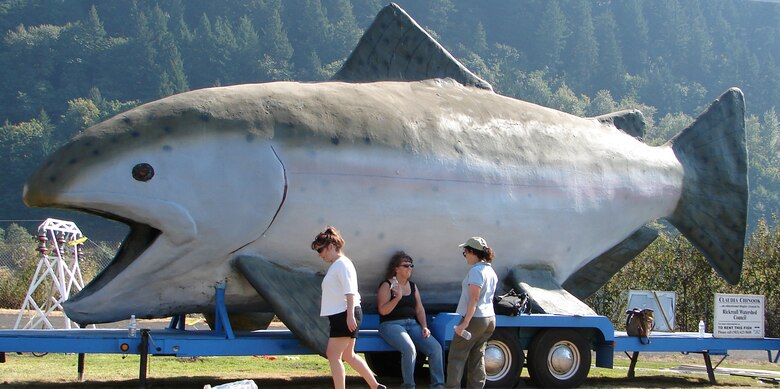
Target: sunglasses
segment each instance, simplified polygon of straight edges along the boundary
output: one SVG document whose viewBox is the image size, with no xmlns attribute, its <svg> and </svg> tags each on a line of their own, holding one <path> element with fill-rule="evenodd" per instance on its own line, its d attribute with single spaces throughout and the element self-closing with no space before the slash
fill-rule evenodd
<svg viewBox="0 0 780 389">
<path fill-rule="evenodd" d="M 465 249 L 462 253 L 465 258 L 466 256 L 466 251 Z"/>
<path fill-rule="evenodd" d="M 414 265 L 412 264 L 402 264 L 400 265 L 399 266 L 399 267 L 412 268 L 414 268 Z"/>
<path fill-rule="evenodd" d="M 319 254 L 329 246 L 327 245 L 320 247 L 316 249 L 317 253 Z"/>
</svg>

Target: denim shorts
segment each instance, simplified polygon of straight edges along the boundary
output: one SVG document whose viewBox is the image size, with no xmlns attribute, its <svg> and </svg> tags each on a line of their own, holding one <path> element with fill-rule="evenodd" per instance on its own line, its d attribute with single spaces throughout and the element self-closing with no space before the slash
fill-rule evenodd
<svg viewBox="0 0 780 389">
<path fill-rule="evenodd" d="M 336 314 L 328 316 L 330 324 L 330 337 L 342 337 L 357 338 L 357 334 L 362 322 L 362 311 L 360 306 L 356 306 L 354 309 L 354 316 L 357 323 L 357 327 L 355 331 L 350 331 L 347 326 L 347 315 L 346 311 Z"/>
</svg>

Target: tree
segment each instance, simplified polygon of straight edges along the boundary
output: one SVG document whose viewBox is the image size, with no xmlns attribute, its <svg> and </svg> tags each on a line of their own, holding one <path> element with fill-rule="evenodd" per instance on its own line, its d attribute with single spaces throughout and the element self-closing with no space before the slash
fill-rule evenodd
<svg viewBox="0 0 780 389">
<path fill-rule="evenodd" d="M 533 49 L 536 59 L 532 65 L 537 69 L 541 69 L 546 67 L 557 71 L 561 64 L 561 55 L 565 47 L 568 34 L 567 29 L 567 21 L 565 16 L 561 10 L 557 1 L 549 1 L 545 3 L 543 12 L 540 16 L 538 25 L 532 37 Z"/>
<path fill-rule="evenodd" d="M 160 74 L 159 88 L 156 96 L 166 96 L 171 94 L 185 91 L 189 89 L 182 59 L 173 34 L 169 31 L 168 27 L 169 15 L 156 5 L 151 12 L 151 26 L 155 39 L 153 43 L 155 47 L 157 55 L 154 61 Z"/>
<path fill-rule="evenodd" d="M 641 74 L 646 70 L 647 66 L 649 34 L 648 23 L 642 9 L 642 2 L 638 1 L 618 1 L 612 3 L 615 16 L 615 21 L 617 28 L 616 35 L 620 37 L 621 43 L 621 56 L 625 64 L 627 71 L 632 74 Z"/>
<path fill-rule="evenodd" d="M 335 57 L 330 60 L 346 58 L 355 46 L 362 34 L 362 30 L 359 28 L 353 13 L 353 7 L 349 0 L 330 0 L 325 3 L 332 3 L 327 6 L 330 22 L 333 27 L 333 37 L 332 42 Z"/>
<path fill-rule="evenodd" d="M 82 98 L 78 98 L 73 100 L 68 101 L 68 109 L 63 117 L 58 129 L 56 139 L 57 143 L 62 143 L 71 138 L 76 134 L 97 123 L 100 118 L 100 111 L 92 100 Z"/>
<path fill-rule="evenodd" d="M 0 199 L 3 203 L 6 214 L 18 215 L 25 214 L 26 208 L 21 200 L 21 190 L 25 181 L 36 167 L 34 162 L 41 161 L 50 150 L 53 142 L 52 135 L 54 129 L 46 112 L 41 112 L 38 118 L 16 124 L 5 123 L 0 129 L 0 158 L 8 165 L 0 177 L 0 187 L 5 188 L 0 194 Z"/>
<path fill-rule="evenodd" d="M 590 100 L 585 94 L 578 98 L 574 92 L 564 83 L 555 91 L 555 92 L 552 96 L 549 106 L 556 109 L 578 116 L 584 116 L 586 107 L 590 104 Z"/>
<path fill-rule="evenodd" d="M 283 25 L 281 17 L 281 4 L 275 4 L 269 11 L 267 17 L 264 21 L 261 29 L 260 40 L 263 45 L 263 58 L 261 61 L 261 69 L 263 69 L 263 80 L 275 80 L 290 79 L 292 72 L 292 65 L 290 62 L 294 51 Z M 267 67 L 270 63 L 274 64 L 272 68 Z"/>
<path fill-rule="evenodd" d="M 56 106 L 57 94 L 56 89 L 51 82 L 61 65 L 57 58 L 57 49 L 60 36 L 65 28 L 61 26 L 47 25 L 28 27 L 20 25 L 7 33 L 4 39 L 3 54 L 0 58 L 3 63 L 3 81 L 0 85 L 4 92 L 0 96 L 0 119 L 12 121 L 21 121 L 34 116 L 42 109 L 51 106 Z"/>
<path fill-rule="evenodd" d="M 596 95 L 591 101 L 586 112 L 588 116 L 596 116 L 613 112 L 617 111 L 617 102 L 613 98 L 611 94 L 608 90 L 599 90 Z"/>
<path fill-rule="evenodd" d="M 591 15 L 591 2 L 584 0 L 571 1 L 572 7 L 570 13 L 569 20 L 577 21 L 571 25 L 572 32 L 570 37 L 567 42 L 567 55 L 564 61 L 567 82 L 574 90 L 588 93 L 588 87 L 593 85 L 592 82 L 595 75 L 595 71 L 598 67 L 598 55 L 599 45 L 595 38 L 595 30 L 592 16 Z"/>
<path fill-rule="evenodd" d="M 780 215 L 780 120 L 775 110 L 773 109 L 764 113 L 762 120 L 752 115 L 746 119 L 747 146 L 750 153 L 749 164 L 749 180 L 751 187 L 750 197 L 749 218 L 752 225 L 762 217 L 773 214 Z"/>
<path fill-rule="evenodd" d="M 645 136 L 647 143 L 657 145 L 663 144 L 679 133 L 693 122 L 694 118 L 683 113 L 676 113 L 672 114 L 668 114 L 661 118 L 658 125 L 654 126 L 647 131 Z"/>
<path fill-rule="evenodd" d="M 288 36 L 295 50 L 292 57 L 292 61 L 295 67 L 298 68 L 302 79 L 316 79 L 320 71 L 319 65 L 323 62 L 327 63 L 337 58 L 334 49 L 328 45 L 332 42 L 333 28 L 327 17 L 326 12 L 320 0 L 292 0 L 284 2 L 285 18 L 288 29 Z M 316 57 L 317 61 L 312 60 Z"/>
<path fill-rule="evenodd" d="M 241 83 L 255 82 L 260 79 L 259 72 L 259 62 L 261 58 L 261 48 L 259 35 L 255 29 L 250 19 L 246 16 L 242 16 L 239 20 L 239 24 L 236 33 L 236 40 L 237 44 L 236 57 L 233 64 L 233 69 L 236 73 L 236 82 Z"/>
<path fill-rule="evenodd" d="M 599 63 L 593 82 L 595 86 L 600 87 L 607 88 L 621 93 L 622 80 L 625 72 L 619 43 L 615 33 L 617 28 L 614 18 L 609 9 L 606 9 L 604 13 L 595 17 L 594 20 L 596 39 L 599 43 L 598 61 Z"/>
</svg>

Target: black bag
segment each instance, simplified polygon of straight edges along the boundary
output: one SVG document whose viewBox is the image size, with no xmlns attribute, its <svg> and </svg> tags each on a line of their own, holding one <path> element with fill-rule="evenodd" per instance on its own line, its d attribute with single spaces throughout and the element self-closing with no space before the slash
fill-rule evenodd
<svg viewBox="0 0 780 389">
<path fill-rule="evenodd" d="M 654 326 L 654 311 L 651 309 L 642 309 L 634 308 L 634 309 L 626 311 L 626 331 L 629 336 L 634 336 L 639 337 L 640 343 L 645 344 L 649 344 L 650 342 L 649 336 Z"/>
<path fill-rule="evenodd" d="M 504 295 L 494 296 L 493 300 L 494 310 L 497 315 L 516 316 L 522 313 L 526 313 L 528 306 L 528 297 L 526 293 L 517 294 L 513 289 Z"/>
</svg>

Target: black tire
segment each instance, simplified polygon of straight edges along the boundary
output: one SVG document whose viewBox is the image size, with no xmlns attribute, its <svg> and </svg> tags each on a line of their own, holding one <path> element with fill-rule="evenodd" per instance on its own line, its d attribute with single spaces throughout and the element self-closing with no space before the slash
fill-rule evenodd
<svg viewBox="0 0 780 389">
<path fill-rule="evenodd" d="M 384 377 L 401 377 L 401 357 L 400 352 L 365 352 L 365 358 L 366 362 L 371 369 L 376 375 Z"/>
<path fill-rule="evenodd" d="M 591 353 L 589 345 L 585 338 L 577 331 L 570 329 L 549 329 L 540 332 L 534 337 L 529 347 L 528 362 L 528 368 L 529 374 L 534 383 L 540 387 L 548 387 L 567 388 L 580 386 L 588 376 L 591 362 Z"/>
<path fill-rule="evenodd" d="M 516 330 L 505 328 L 497 328 L 486 345 L 485 354 L 486 388 L 513 388 L 519 381 L 525 358 L 521 348 L 520 348 Z"/>
</svg>

